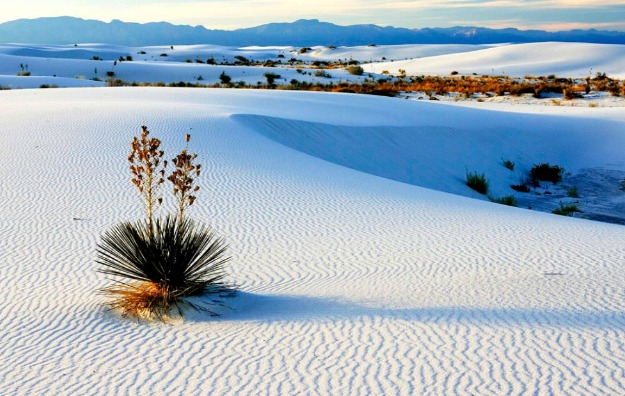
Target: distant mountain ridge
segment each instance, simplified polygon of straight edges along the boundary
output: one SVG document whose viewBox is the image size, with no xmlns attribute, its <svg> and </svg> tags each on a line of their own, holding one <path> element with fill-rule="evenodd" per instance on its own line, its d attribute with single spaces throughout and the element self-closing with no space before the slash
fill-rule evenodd
<svg viewBox="0 0 625 396">
<path fill-rule="evenodd" d="M 341 26 L 315 19 L 300 20 L 290 23 L 271 23 L 254 27 L 229 31 L 208 29 L 202 26 L 175 25 L 166 22 L 136 23 L 114 20 L 109 23 L 70 17 L 49 17 L 33 19 L 21 19 L 0 24 L 0 43 L 72 44 L 77 43 L 103 43 L 133 46 L 160 45 L 209 44 L 232 46 L 258 45 L 262 46 L 281 45 L 304 46 L 324 45 L 351 46 L 375 44 L 385 45 L 396 44 L 486 44 L 510 42 L 523 43 L 550 41 L 625 44 L 625 32 L 596 30 L 574 30 L 555 32 L 536 30 L 519 30 L 514 28 L 494 29 L 475 27 L 430 28 L 416 29 L 362 25 Z"/>
</svg>

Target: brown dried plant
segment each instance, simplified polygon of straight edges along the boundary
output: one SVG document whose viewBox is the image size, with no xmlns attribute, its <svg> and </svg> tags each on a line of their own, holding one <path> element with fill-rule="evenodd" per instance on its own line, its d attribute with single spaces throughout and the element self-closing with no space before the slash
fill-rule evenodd
<svg viewBox="0 0 625 396">
<path fill-rule="evenodd" d="M 179 155 L 175 157 L 172 161 L 175 165 L 175 169 L 167 179 L 174 185 L 173 192 L 178 201 L 178 220 L 181 221 L 184 217 L 184 213 L 187 207 L 193 205 L 196 199 L 195 193 L 201 188 L 195 184 L 194 176 L 199 178 L 201 171 L 201 165 L 193 162 L 197 158 L 197 154 L 189 154 L 188 150 L 188 146 L 190 139 L 190 135 L 186 133 L 186 146 Z"/>
<path fill-rule="evenodd" d="M 164 181 L 166 161 L 161 162 L 164 152 L 160 149 L 161 141 L 156 138 L 150 138 L 147 126 L 141 126 L 142 130 L 140 138 L 134 137 L 131 144 L 132 150 L 128 158 L 130 165 L 130 169 L 133 175 L 132 182 L 143 196 L 148 222 L 149 229 L 153 229 L 153 213 L 156 205 L 162 203 L 162 199 L 156 195 L 159 187 Z"/>
</svg>

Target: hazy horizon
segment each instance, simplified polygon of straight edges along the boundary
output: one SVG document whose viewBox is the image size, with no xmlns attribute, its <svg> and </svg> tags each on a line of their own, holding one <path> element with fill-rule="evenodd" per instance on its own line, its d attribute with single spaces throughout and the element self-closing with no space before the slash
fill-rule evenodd
<svg viewBox="0 0 625 396">
<path fill-rule="evenodd" d="M 234 30 L 276 22 L 290 22 L 300 19 L 315 19 L 340 25 L 370 24 L 408 28 L 467 26 L 476 26 L 492 28 L 517 28 L 522 30 L 535 29 L 550 31 L 586 29 L 625 31 L 625 4 L 619 0 L 606 0 L 600 6 L 589 0 L 545 0 L 512 2 L 503 0 L 452 0 L 412 1 L 349 0 L 339 3 L 327 0 L 320 0 L 313 3 L 297 0 L 286 3 L 269 0 L 137 0 L 132 4 L 119 0 L 69 0 L 62 3 L 46 0 L 24 0 L 16 4 L 4 4 L 0 23 L 20 19 L 32 19 L 43 17 L 70 16 L 107 22 L 115 19 L 127 22 L 145 23 L 150 22 L 167 22 L 177 25 L 203 26 L 208 29 Z"/>
</svg>

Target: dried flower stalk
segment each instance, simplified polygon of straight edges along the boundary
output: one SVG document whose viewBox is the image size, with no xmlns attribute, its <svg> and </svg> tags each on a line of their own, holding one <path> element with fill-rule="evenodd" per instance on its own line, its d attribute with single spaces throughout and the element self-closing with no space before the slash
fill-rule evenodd
<svg viewBox="0 0 625 396">
<path fill-rule="evenodd" d="M 149 229 L 153 231 L 153 213 L 156 205 L 162 203 L 162 198 L 156 196 L 159 187 L 164 181 L 166 161 L 161 162 L 164 152 L 160 149 L 161 141 L 156 138 L 149 138 L 149 132 L 146 126 L 141 126 L 142 132 L 140 138 L 134 137 L 131 144 L 132 150 L 128 158 L 130 165 L 130 169 L 133 175 L 132 182 L 138 189 L 144 199 L 145 208 L 148 220 Z"/>
<path fill-rule="evenodd" d="M 190 135 L 186 133 L 186 146 L 179 155 L 175 157 L 172 161 L 175 165 L 175 169 L 167 179 L 174 185 L 173 192 L 178 201 L 178 218 L 180 222 L 184 217 L 184 213 L 187 207 L 193 205 L 196 199 L 195 193 L 201 188 L 195 184 L 195 180 L 193 176 L 199 177 L 201 172 L 201 164 L 194 164 L 194 160 L 197 158 L 197 154 L 188 154 L 188 144 L 190 140 Z"/>
</svg>

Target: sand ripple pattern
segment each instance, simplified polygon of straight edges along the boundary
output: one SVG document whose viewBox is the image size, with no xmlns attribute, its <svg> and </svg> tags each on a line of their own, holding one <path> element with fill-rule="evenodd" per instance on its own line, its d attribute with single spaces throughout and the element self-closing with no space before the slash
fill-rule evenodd
<svg viewBox="0 0 625 396">
<path fill-rule="evenodd" d="M 210 90 L 121 89 L 3 91 L 0 106 L 0 202 L 0 394 L 5 395 L 63 394 L 204 395 L 227 394 L 279 395 L 512 395 L 516 394 L 625 395 L 625 227 L 559 217 L 486 203 L 404 184 L 331 164 L 272 141 L 231 115 L 254 114 L 320 123 L 331 112 L 341 126 L 384 120 L 375 110 L 390 103 L 385 99 L 280 92 L 268 93 Z M 193 145 L 206 167 L 202 193 L 191 214 L 215 226 L 230 244 L 233 257 L 230 274 L 242 290 L 217 320 L 193 311 L 183 323 L 151 324 L 121 320 L 103 308 L 103 298 L 95 291 L 107 281 L 94 271 L 94 250 L 100 234 L 117 222 L 142 216 L 138 200 L 128 180 L 125 160 L 130 139 L 136 134 L 142 121 L 164 140 L 165 148 L 181 147 L 184 133 L 191 131 Z M 409 123 L 423 105 L 396 101 L 383 111 L 390 123 Z M 451 119 L 466 110 L 445 107 Z"/>
</svg>

